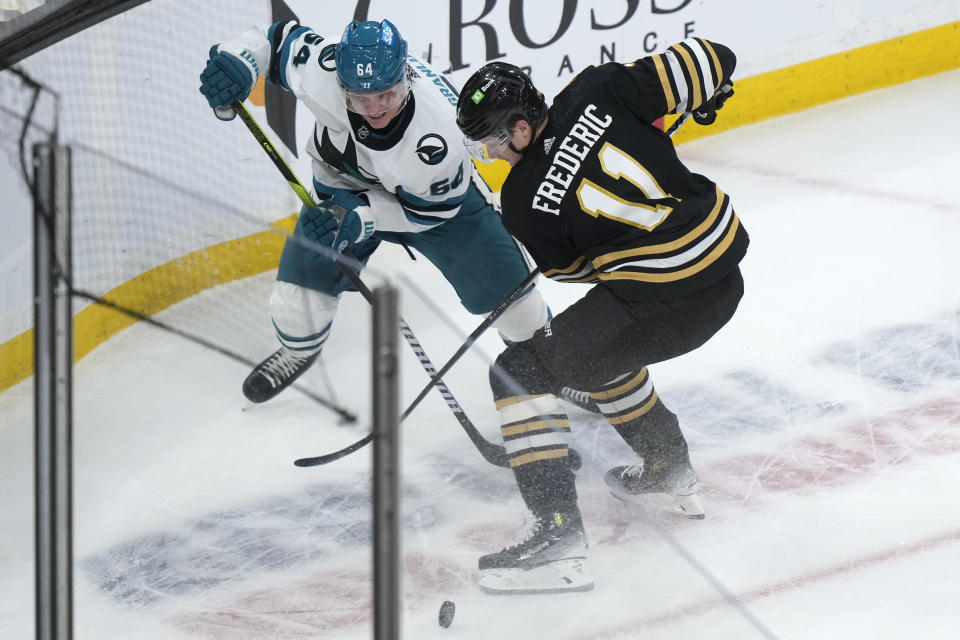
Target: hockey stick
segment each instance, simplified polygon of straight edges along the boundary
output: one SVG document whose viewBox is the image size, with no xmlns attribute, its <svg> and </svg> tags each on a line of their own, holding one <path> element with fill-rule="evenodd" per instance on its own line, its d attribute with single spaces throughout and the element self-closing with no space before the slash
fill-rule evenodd
<svg viewBox="0 0 960 640">
<path fill-rule="evenodd" d="M 525 279 L 498 307 L 487 316 L 484 320 L 467 338 L 461 346 L 441 368 L 436 375 L 441 378 L 470 347 L 506 310 L 514 301 L 520 297 L 541 271 L 537 267 Z M 427 394 L 431 388 L 435 385 L 435 381 L 431 379 L 421 391 L 402 416 L 405 417 L 412 411 Z M 667 135 L 671 137 L 682 127 L 691 116 L 691 112 L 684 112 L 666 131 Z"/>
<path fill-rule="evenodd" d="M 431 375 L 431 379 L 400 417 L 402 422 L 428 393 L 431 388 L 443 384 L 441 378 L 468 349 L 478 337 L 496 321 L 516 299 L 522 295 L 539 273 L 539 269 L 534 269 L 497 308 L 493 310 L 469 336 L 463 344 L 439 371 Z M 316 457 L 300 459 L 294 462 L 299 466 L 316 466 L 329 463 L 346 456 L 371 442 L 372 434 L 369 434 L 362 439 L 338 451 Z M 440 391 L 449 404 L 453 397 L 448 398 L 442 387 Z M 498 445 L 493 445 L 502 451 L 504 450 Z M 502 455 L 505 461 L 505 451 Z"/>
<path fill-rule="evenodd" d="M 672 137 L 687 121 L 691 117 L 692 113 L 691 111 L 685 111 L 665 132 L 668 136 Z"/>
<path fill-rule="evenodd" d="M 427 394 L 432 387 L 442 384 L 441 379 L 478 338 L 481 334 L 487 330 L 526 289 L 539 274 L 539 268 L 533 270 L 517 288 L 493 311 L 485 319 L 467 338 L 461 346 L 431 379 L 400 417 L 401 421 L 407 417 Z M 340 450 L 331 453 L 310 458 L 304 458 L 294 461 L 297 466 L 316 466 L 331 463 L 348 455 L 372 442 L 372 434 L 369 434 L 360 440 Z M 688 111 L 683 113 L 665 132 L 670 138 L 685 124 L 692 114 Z M 576 470 L 581 464 L 579 453 L 570 448 L 571 463 Z M 447 397 L 442 388 L 440 393 Z"/>
<path fill-rule="evenodd" d="M 509 465 L 503 447 L 490 442 L 483 437 L 466 415 L 443 381 L 436 378 L 436 371 L 420 344 L 402 317 L 399 322 L 401 333 L 412 349 L 429 376 L 436 380 L 436 386 L 466 433 L 483 457 L 492 464 L 505 467 Z M 308 192 L 272 144 L 258 123 L 241 102 L 237 101 L 231 105 L 302 202 L 309 207 L 313 208 L 317 206 Z M 349 266 L 339 262 L 339 266 L 368 302 L 372 302 L 372 294 L 354 270 Z M 372 433 L 352 446 L 351 452 L 360 448 L 372 439 Z M 310 458 L 294 460 L 297 466 L 314 466 Z"/>
<path fill-rule="evenodd" d="M 431 379 L 431 386 L 436 386 L 448 406 L 474 445 L 485 459 L 493 465 L 504 467 L 509 466 L 504 448 L 485 439 L 473 424 L 441 378 L 407 323 L 400 317 L 399 326 L 401 334 L 414 352 L 421 365 Z M 338 459 L 361 448 L 372 441 L 372 432 L 361 440 L 340 451 L 326 455 L 296 459 L 293 464 L 302 467 L 318 466 Z M 340 265 L 357 288 L 368 301 L 372 301 L 372 295 L 370 291 L 353 270 L 345 265 Z M 401 421 L 408 416 L 413 407 L 412 405 L 401 417 Z"/>
<path fill-rule="evenodd" d="M 536 268 L 497 306 L 466 339 L 458 349 L 441 368 L 434 378 L 428 382 L 404 413 L 404 417 L 410 413 L 428 393 L 431 388 L 436 385 L 436 380 L 446 374 L 459 359 L 488 328 L 508 309 L 511 304 L 521 297 L 539 274 L 539 268 Z"/>
</svg>

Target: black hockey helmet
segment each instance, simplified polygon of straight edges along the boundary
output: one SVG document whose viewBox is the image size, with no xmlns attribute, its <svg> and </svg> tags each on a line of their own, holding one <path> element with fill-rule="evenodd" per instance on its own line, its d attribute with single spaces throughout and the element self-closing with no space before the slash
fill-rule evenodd
<svg viewBox="0 0 960 640">
<path fill-rule="evenodd" d="M 496 135 L 509 137 L 509 131 L 519 119 L 527 120 L 535 133 L 546 114 L 546 107 L 542 93 L 537 90 L 528 76 L 517 66 L 503 62 L 491 62 L 478 69 L 466 82 L 459 95 L 457 111 L 457 124 L 467 139 L 476 141 Z"/>
</svg>

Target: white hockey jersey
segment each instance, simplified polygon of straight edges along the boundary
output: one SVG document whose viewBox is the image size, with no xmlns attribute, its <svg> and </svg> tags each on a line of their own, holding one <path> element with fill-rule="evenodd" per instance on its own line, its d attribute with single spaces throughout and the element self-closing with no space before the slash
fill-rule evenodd
<svg viewBox="0 0 960 640">
<path fill-rule="evenodd" d="M 447 79 L 414 56 L 408 55 L 407 66 L 412 78 L 409 103 L 385 129 L 373 130 L 361 116 L 348 110 L 337 80 L 334 53 L 339 37 L 322 36 L 293 20 L 251 29 L 221 46 L 221 50 L 240 55 L 245 51 L 255 59 L 259 74 L 291 91 L 316 117 L 316 125 L 305 149 L 312 159 L 315 187 L 321 194 L 325 187 L 365 190 L 378 231 L 420 232 L 433 227 L 455 216 L 466 197 L 474 166 L 455 121 L 458 92 Z"/>
</svg>

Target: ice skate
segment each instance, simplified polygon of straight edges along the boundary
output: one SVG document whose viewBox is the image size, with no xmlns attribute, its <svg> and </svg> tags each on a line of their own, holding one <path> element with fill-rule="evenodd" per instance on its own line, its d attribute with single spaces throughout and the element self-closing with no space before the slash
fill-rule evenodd
<svg viewBox="0 0 960 640">
<path fill-rule="evenodd" d="M 585 565 L 587 542 L 579 514 L 555 514 L 537 517 L 526 537 L 520 542 L 495 553 L 482 556 L 478 564 L 481 574 L 479 585 L 484 592 L 495 594 L 531 594 L 589 590 L 593 588 L 593 580 Z"/>
<path fill-rule="evenodd" d="M 628 502 L 637 502 L 638 497 L 648 494 L 666 494 L 673 497 L 677 504 L 676 513 L 695 519 L 701 519 L 705 517 L 703 506 L 696 494 L 699 487 L 699 482 L 696 474 L 689 463 L 668 467 L 662 463 L 653 464 L 649 469 L 642 463 L 635 465 L 614 467 L 605 474 L 604 480 L 615 497 Z"/>
<path fill-rule="evenodd" d="M 254 368 L 243 383 L 242 390 L 245 397 L 252 402 L 261 403 L 271 399 L 291 384 L 310 367 L 319 354 L 314 354 L 306 357 L 297 355 L 284 347 L 283 346 Z"/>
<path fill-rule="evenodd" d="M 592 413 L 599 414 L 600 410 L 596 402 L 590 396 L 589 392 L 575 389 L 568 387 L 563 387 L 560 392 L 559 398 L 585 411 Z"/>
</svg>

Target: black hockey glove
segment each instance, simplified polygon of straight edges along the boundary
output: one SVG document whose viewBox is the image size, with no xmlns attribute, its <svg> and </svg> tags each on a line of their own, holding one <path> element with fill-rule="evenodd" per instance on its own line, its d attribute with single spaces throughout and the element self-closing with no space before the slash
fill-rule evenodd
<svg viewBox="0 0 960 640">
<path fill-rule="evenodd" d="M 734 93 L 732 80 L 728 80 L 718 88 L 711 98 L 698 108 L 693 110 L 692 114 L 694 121 L 701 125 L 711 125 L 716 120 L 717 114 L 717 110 L 721 109 L 723 105 Z"/>
</svg>

